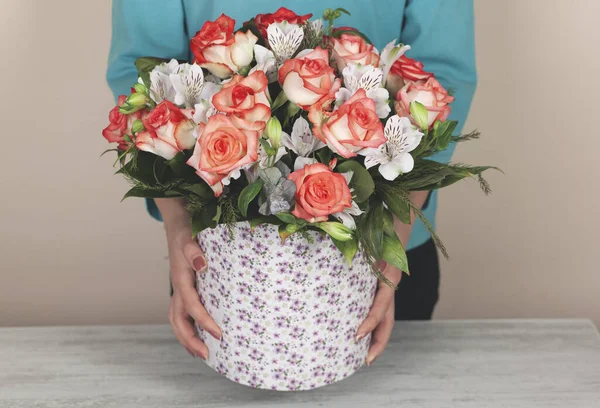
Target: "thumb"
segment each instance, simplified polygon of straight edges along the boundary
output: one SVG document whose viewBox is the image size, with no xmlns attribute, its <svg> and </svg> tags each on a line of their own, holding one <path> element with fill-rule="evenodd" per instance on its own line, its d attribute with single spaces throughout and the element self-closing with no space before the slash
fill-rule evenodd
<svg viewBox="0 0 600 408">
<path fill-rule="evenodd" d="M 183 251 L 184 255 L 187 261 L 190 268 L 197 272 L 201 272 L 205 270 L 207 266 L 207 262 L 204 254 L 202 250 L 199 246 L 196 241 L 192 240 L 184 244 Z"/>
</svg>

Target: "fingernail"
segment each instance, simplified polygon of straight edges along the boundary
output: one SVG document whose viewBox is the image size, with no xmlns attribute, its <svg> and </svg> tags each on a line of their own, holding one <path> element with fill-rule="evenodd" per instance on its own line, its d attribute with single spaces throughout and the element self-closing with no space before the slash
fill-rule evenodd
<svg viewBox="0 0 600 408">
<path fill-rule="evenodd" d="M 204 354 L 199 354 L 198 356 L 205 361 L 208 359 L 208 353 Z"/>
<path fill-rule="evenodd" d="M 206 261 L 203 256 L 197 256 L 193 261 L 193 265 L 196 271 L 199 272 L 203 270 L 207 265 Z"/>
<path fill-rule="evenodd" d="M 370 366 L 373 362 L 374 361 L 374 357 L 371 356 L 367 356 L 367 357 L 365 361 L 367 366 Z"/>
<path fill-rule="evenodd" d="M 366 335 L 366 333 L 361 333 L 356 336 L 356 342 L 358 342 L 362 340 Z"/>
<path fill-rule="evenodd" d="M 210 333 L 215 339 L 220 341 L 221 339 L 221 333 L 216 331 L 211 330 Z"/>
</svg>

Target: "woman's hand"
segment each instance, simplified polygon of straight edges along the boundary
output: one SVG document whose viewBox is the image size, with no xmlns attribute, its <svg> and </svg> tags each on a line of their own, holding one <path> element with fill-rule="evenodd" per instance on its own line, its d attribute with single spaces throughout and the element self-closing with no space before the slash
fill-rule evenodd
<svg viewBox="0 0 600 408">
<path fill-rule="evenodd" d="M 208 356 L 208 347 L 195 335 L 193 321 L 217 339 L 221 339 L 221 330 L 214 320 L 210 317 L 201 303 L 195 287 L 196 273 L 204 271 L 207 266 L 206 258 L 198 245 L 193 238 L 189 215 L 185 208 L 184 200 L 177 199 L 157 199 L 156 202 L 161 212 L 165 225 L 168 245 L 173 293 L 169 310 L 169 319 L 174 332 L 180 343 L 194 356 L 198 356 L 206 360 Z"/>
<path fill-rule="evenodd" d="M 381 281 L 380 281 L 373 305 L 367 317 L 357 331 L 357 341 L 363 338 L 367 335 L 372 332 L 371 346 L 365 361 L 367 365 L 371 365 L 376 358 L 383 352 L 390 338 L 395 320 L 395 290 Z M 402 244 L 405 248 L 408 243 L 415 217 L 415 213 L 411 213 L 411 224 L 404 224 L 398 218 L 394 216 L 394 228 Z M 384 264 L 382 272 L 394 285 L 398 286 L 401 280 L 403 272 L 399 269 L 391 265 L 383 263 Z M 428 196 L 429 192 L 425 191 L 410 192 L 410 199 L 419 209 L 423 206 Z"/>
<path fill-rule="evenodd" d="M 357 332 L 357 341 L 362 339 L 367 335 L 372 332 L 371 344 L 365 361 L 367 365 L 371 365 L 376 358 L 383 352 L 390 338 L 395 321 L 395 309 L 394 304 L 395 294 L 395 290 L 384 282 L 380 280 L 378 284 L 378 288 L 373 305 L 368 315 L 359 328 Z M 387 264 L 384 268 L 382 272 L 393 284 L 398 285 L 401 279 L 403 271 L 391 265 Z"/>
</svg>

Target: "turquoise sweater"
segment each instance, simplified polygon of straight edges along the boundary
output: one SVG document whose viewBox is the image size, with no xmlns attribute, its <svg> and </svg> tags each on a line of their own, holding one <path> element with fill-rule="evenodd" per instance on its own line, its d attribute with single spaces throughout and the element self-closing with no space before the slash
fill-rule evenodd
<svg viewBox="0 0 600 408">
<path fill-rule="evenodd" d="M 474 50 L 474 20 L 472 0 L 277 0 L 217 0 L 113 0 L 112 25 L 113 32 L 108 63 L 107 81 L 116 99 L 119 94 L 127 94 L 137 77 L 134 61 L 140 56 L 171 57 L 190 61 L 189 41 L 207 20 L 215 20 L 222 12 L 235 19 L 238 25 L 259 13 L 273 12 L 282 5 L 300 14 L 312 13 L 317 17 L 327 8 L 334 8 L 342 6 L 351 12 L 351 16 L 343 15 L 335 24 L 339 26 L 353 26 L 365 33 L 380 50 L 394 38 L 413 47 L 407 55 L 423 62 L 426 70 L 434 73 L 444 87 L 455 89 L 455 100 L 450 118 L 464 124 L 476 86 L 476 76 Z M 423 225 L 416 221 L 408 248 L 413 248 L 427 241 L 430 237 Z M 437 193 L 433 192 L 424 211 L 429 220 L 435 225 L 435 215 L 437 204 Z M 153 217 L 160 220 L 160 214 L 153 200 L 147 200 L 148 210 Z M 437 155 L 435 160 L 448 162 L 453 152 L 452 146 L 447 150 Z"/>
</svg>

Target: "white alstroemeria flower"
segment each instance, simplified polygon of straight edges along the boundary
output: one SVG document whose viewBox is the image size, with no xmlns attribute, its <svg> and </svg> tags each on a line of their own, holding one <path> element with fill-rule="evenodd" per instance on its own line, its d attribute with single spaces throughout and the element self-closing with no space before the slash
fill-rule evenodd
<svg viewBox="0 0 600 408">
<path fill-rule="evenodd" d="M 307 26 L 307 29 L 310 30 L 310 33 L 315 36 L 321 38 L 325 33 L 325 27 L 323 19 L 315 19 L 317 20 L 310 21 Z"/>
<path fill-rule="evenodd" d="M 389 93 L 386 89 L 382 87 L 383 77 L 383 70 L 370 65 L 365 65 L 349 63 L 342 71 L 345 87 L 341 88 L 336 94 L 337 104 L 340 105 L 346 101 L 359 89 L 364 89 L 367 96 L 375 101 L 377 115 L 381 118 L 386 118 L 389 114 L 391 110 L 388 103 L 389 97 Z"/>
<path fill-rule="evenodd" d="M 414 150 L 420 143 L 423 135 L 410 121 L 407 117 L 401 117 L 394 115 L 388 119 L 384 131 L 387 141 L 377 148 L 367 148 L 361 150 L 357 153 L 365 156 L 364 164 L 367 169 L 379 164 L 379 171 L 384 178 L 391 181 L 396 179 L 399 175 L 410 172 L 414 166 L 414 160 L 410 152 Z"/>
<path fill-rule="evenodd" d="M 170 75 L 176 71 L 180 64 L 176 59 L 172 59 L 168 62 L 162 63 L 156 66 L 150 73 L 150 80 L 151 84 L 150 91 L 150 96 L 157 104 L 165 100 L 173 101 L 176 92 L 170 79 Z"/>
<path fill-rule="evenodd" d="M 220 90 L 221 86 L 211 82 L 205 81 L 204 75 L 201 67 L 196 64 L 189 64 L 185 63 L 180 65 L 169 77 L 176 92 L 173 102 L 177 105 L 187 108 L 191 108 L 198 104 L 203 100 L 210 100 L 214 94 Z"/>
<path fill-rule="evenodd" d="M 333 214 L 332 215 L 342 222 L 344 225 L 352 230 L 356 230 L 356 224 L 353 216 L 360 216 L 363 212 L 359 207 L 357 203 L 353 199 L 350 208 L 345 208 L 344 211 Z M 349 171 L 344 173 L 340 173 L 345 177 L 347 183 L 349 184 L 351 180 L 353 175 L 353 171 Z"/>
<path fill-rule="evenodd" d="M 272 51 L 264 47 L 259 45 L 254 45 L 254 51 L 257 65 L 250 70 L 249 74 L 259 70 L 263 71 L 267 77 L 269 83 L 275 83 L 278 79 L 278 73 L 275 55 L 274 55 Z"/>
<path fill-rule="evenodd" d="M 404 45 L 402 44 L 396 45 L 396 41 L 395 38 L 392 42 L 388 43 L 381 53 L 380 58 L 380 62 L 379 64 L 383 71 L 383 85 L 385 86 L 389 72 L 394 63 L 404 54 L 412 48 L 408 45 Z"/>
<path fill-rule="evenodd" d="M 288 152 L 284 146 L 280 146 L 276 153 L 275 157 L 269 157 L 261 143 L 259 144 L 258 151 L 258 167 L 262 169 L 269 168 L 267 167 L 272 167 L 280 160 L 282 156 Z M 270 144 L 270 141 L 267 142 Z"/>
<path fill-rule="evenodd" d="M 325 144 L 314 136 L 309 124 L 303 117 L 299 117 L 293 124 L 291 135 L 287 134 L 286 132 L 282 132 L 281 137 L 281 143 L 286 147 L 300 156 L 305 157 L 309 156 L 313 152 L 326 146 Z"/>
<path fill-rule="evenodd" d="M 304 31 L 298 24 L 291 24 L 284 20 L 283 22 L 270 24 L 267 30 L 267 35 L 269 44 L 276 58 L 277 64 L 279 65 L 292 57 L 300 45 L 304 37 Z"/>
<path fill-rule="evenodd" d="M 347 227 L 352 230 L 356 230 L 356 224 L 353 216 L 360 216 L 363 212 L 355 201 L 352 201 L 352 207 L 344 209 L 344 211 L 333 214 L 332 215 L 340 221 Z"/>
<path fill-rule="evenodd" d="M 297 171 L 303 169 L 306 165 L 310 165 L 318 162 L 317 161 L 316 159 L 310 157 L 306 157 L 298 156 L 295 161 L 294 164 L 294 171 Z"/>
<path fill-rule="evenodd" d="M 203 100 L 194 106 L 194 112 L 192 116 L 193 121 L 198 124 L 202 123 L 206 124 L 211 116 L 218 113 L 218 111 L 212 104 L 209 100 Z"/>
<path fill-rule="evenodd" d="M 226 177 L 221 180 L 222 184 L 225 185 L 229 185 L 232 178 L 233 179 L 238 179 L 241 175 L 241 169 L 238 169 L 231 171 Z"/>
</svg>

